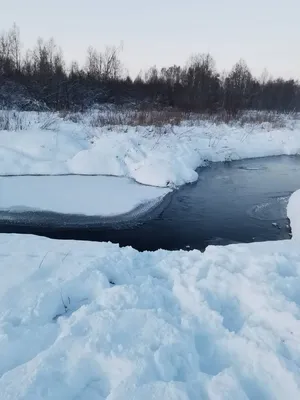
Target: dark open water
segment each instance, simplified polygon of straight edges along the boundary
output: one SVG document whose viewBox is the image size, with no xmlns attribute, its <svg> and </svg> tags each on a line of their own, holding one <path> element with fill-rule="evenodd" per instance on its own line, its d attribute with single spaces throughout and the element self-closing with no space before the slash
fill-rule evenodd
<svg viewBox="0 0 300 400">
<path fill-rule="evenodd" d="M 286 239 L 290 238 L 286 215 L 286 204 L 291 193 L 300 188 L 300 157 L 281 156 L 224 163 L 214 163 L 207 167 L 198 170 L 199 179 L 196 183 L 185 186 L 174 192 L 155 210 L 148 215 L 132 221 L 110 221 L 103 222 L 95 219 L 75 216 L 64 216 L 53 214 L 35 214 L 27 215 L 0 213 L 0 232 L 30 233 L 47 236 L 52 238 L 97 241 L 110 241 L 124 246 L 129 245 L 139 250 L 155 250 L 161 248 L 170 250 L 181 249 L 203 249 L 210 244 L 219 244 Z"/>
</svg>

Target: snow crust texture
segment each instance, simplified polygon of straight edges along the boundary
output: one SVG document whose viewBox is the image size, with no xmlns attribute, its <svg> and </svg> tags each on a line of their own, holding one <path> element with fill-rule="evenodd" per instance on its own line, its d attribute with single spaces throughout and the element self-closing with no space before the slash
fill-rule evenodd
<svg viewBox="0 0 300 400">
<path fill-rule="evenodd" d="M 74 399 L 81 400 L 142 400 L 261 399 L 300 399 L 300 255 L 297 240 L 222 247 L 209 246 L 205 253 L 194 251 L 139 253 L 131 248 L 121 248 L 112 244 L 52 240 L 38 237 L 1 234 L 0 239 L 0 260 L 1 268 L 0 293 L 0 400 Z"/>
</svg>

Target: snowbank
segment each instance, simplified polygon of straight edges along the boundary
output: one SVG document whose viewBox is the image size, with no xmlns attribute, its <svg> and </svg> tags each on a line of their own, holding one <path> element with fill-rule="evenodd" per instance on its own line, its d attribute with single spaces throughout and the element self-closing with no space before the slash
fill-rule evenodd
<svg viewBox="0 0 300 400">
<path fill-rule="evenodd" d="M 204 252 L 168 252 L 140 253 L 130 248 L 120 248 L 113 244 L 64 241 L 56 241 L 38 237 L 1 234 L 0 239 L 0 263 L 1 267 L 0 296 L 0 398 L 4 400 L 30 400 L 34 399 L 79 400 L 170 399 L 174 400 L 225 399 L 300 399 L 300 307 L 299 286 L 300 278 L 299 247 L 295 241 L 219 247 L 210 247 Z"/>
<path fill-rule="evenodd" d="M 204 122 L 194 126 L 166 127 L 166 132 L 156 131 L 149 127 L 116 127 L 112 130 L 108 128 L 93 128 L 82 123 L 67 122 L 57 118 L 53 123 L 47 121 L 46 115 L 43 115 L 43 121 L 32 123 L 27 130 L 15 132 L 0 131 L 0 175 L 33 174 L 95 174 L 121 176 L 132 178 L 141 183 L 156 186 L 179 185 L 197 180 L 195 169 L 209 161 L 222 161 L 284 154 L 289 155 L 300 153 L 300 123 L 295 120 L 285 128 L 271 130 L 267 124 L 253 126 L 219 125 Z M 32 118 L 39 119 L 34 113 Z"/>
<path fill-rule="evenodd" d="M 300 239 L 300 189 L 292 194 L 289 200 L 287 208 L 287 215 L 290 220 L 292 231 L 293 238 L 298 239 Z"/>
<path fill-rule="evenodd" d="M 120 248 L 112 244 L 52 240 L 38 237 L 0 234 L 0 400 L 54 399 L 59 400 L 110 400 L 137 399 L 195 400 L 296 399 L 300 398 L 300 278 L 299 245 L 297 240 L 222 247 L 209 246 L 204 254 L 197 251 L 139 253 L 131 248 Z M 285 129 L 268 131 L 261 126 L 240 128 L 221 125 L 182 126 L 162 135 L 152 133 L 147 129 L 128 128 L 126 132 L 91 129 L 79 124 L 61 122 L 32 128 L 21 132 L 0 132 L 0 175 L 47 174 L 98 174 L 128 177 L 153 186 L 179 185 L 197 179 L 196 168 L 208 161 L 221 161 L 284 154 L 300 154 L 299 124 L 294 130 Z M 128 212 L 142 202 L 156 200 L 167 193 L 169 189 L 140 186 L 126 179 L 117 180 L 107 177 L 24 177 L 0 178 L 0 209 L 9 210 L 39 209 L 58 212 L 94 215 L 112 215 Z M 299 190 L 291 196 L 288 207 L 294 239 L 300 238 L 300 221 L 299 216 L 300 194 Z"/>
<path fill-rule="evenodd" d="M 169 189 L 140 185 L 127 178 L 121 178 L 102 176 L 74 176 L 26 176 L 0 177 L 0 210 L 21 212 L 26 211 L 47 211 L 66 214 L 80 214 L 105 217 L 126 214 L 138 208 L 141 204 L 148 205 L 160 202 L 163 197 L 170 191 Z"/>
</svg>

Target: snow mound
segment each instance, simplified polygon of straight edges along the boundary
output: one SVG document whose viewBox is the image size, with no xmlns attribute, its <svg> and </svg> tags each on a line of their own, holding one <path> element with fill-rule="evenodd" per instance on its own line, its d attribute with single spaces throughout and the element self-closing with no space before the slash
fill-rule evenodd
<svg viewBox="0 0 300 400">
<path fill-rule="evenodd" d="M 174 131 L 162 135 L 139 132 L 130 129 L 125 133 L 108 132 L 104 131 L 93 140 L 93 145 L 79 152 L 66 162 L 68 169 L 73 173 L 92 174 L 90 173 L 121 175 L 128 176 L 143 184 L 147 184 L 164 187 L 171 183 L 176 186 L 196 181 L 199 175 L 194 171 L 208 162 L 230 161 L 248 158 L 282 155 L 294 155 L 300 153 L 300 137 L 297 130 L 289 132 L 285 129 L 268 132 L 262 129 L 252 127 L 251 131 L 247 128 L 240 127 L 239 129 L 225 125 L 218 126 L 213 124 L 208 126 L 196 126 L 188 130 L 184 127 L 179 127 Z"/>
<path fill-rule="evenodd" d="M 292 194 L 289 200 L 287 208 L 287 214 L 291 224 L 293 238 L 298 239 L 300 239 L 300 189 Z"/>
<path fill-rule="evenodd" d="M 228 399 L 300 399 L 300 260 L 299 247 L 295 241 L 210 247 L 203 254 L 197 251 L 139 253 L 131 248 L 121 248 L 112 244 L 52 240 L 33 236 L 5 235 L 0 236 L 0 262 L 2 271 L 0 285 L 0 398 L 4 400 L 31 400 L 35 399 L 80 400 L 166 399 L 171 400 Z"/>
<path fill-rule="evenodd" d="M 217 125 L 211 122 L 199 122 L 191 127 L 184 123 L 173 128 L 167 127 L 164 132 L 154 130 L 150 127 L 128 127 L 124 126 L 96 128 L 89 126 L 84 119 L 76 123 L 63 120 L 56 115 L 44 113 L 23 113 L 22 117 L 27 130 L 15 131 L 0 131 L 0 175 L 45 174 L 66 174 L 111 175 L 131 178 L 142 184 L 164 187 L 169 186 L 177 186 L 197 180 L 198 175 L 194 170 L 210 161 L 227 161 L 248 158 L 281 155 L 295 155 L 300 153 L 299 121 L 295 120 L 285 128 L 272 129 L 263 124 L 259 125 L 231 126 L 224 124 Z"/>
</svg>

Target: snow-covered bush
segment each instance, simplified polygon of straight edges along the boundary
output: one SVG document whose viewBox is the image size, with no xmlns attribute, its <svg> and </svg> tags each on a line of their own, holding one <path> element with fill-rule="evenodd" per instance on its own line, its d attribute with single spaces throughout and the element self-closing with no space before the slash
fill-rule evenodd
<svg viewBox="0 0 300 400">
<path fill-rule="evenodd" d="M 0 130 L 14 131 L 18 131 L 27 129 L 31 126 L 31 122 L 27 115 L 23 113 L 17 111 L 1 110 L 0 113 Z"/>
</svg>

